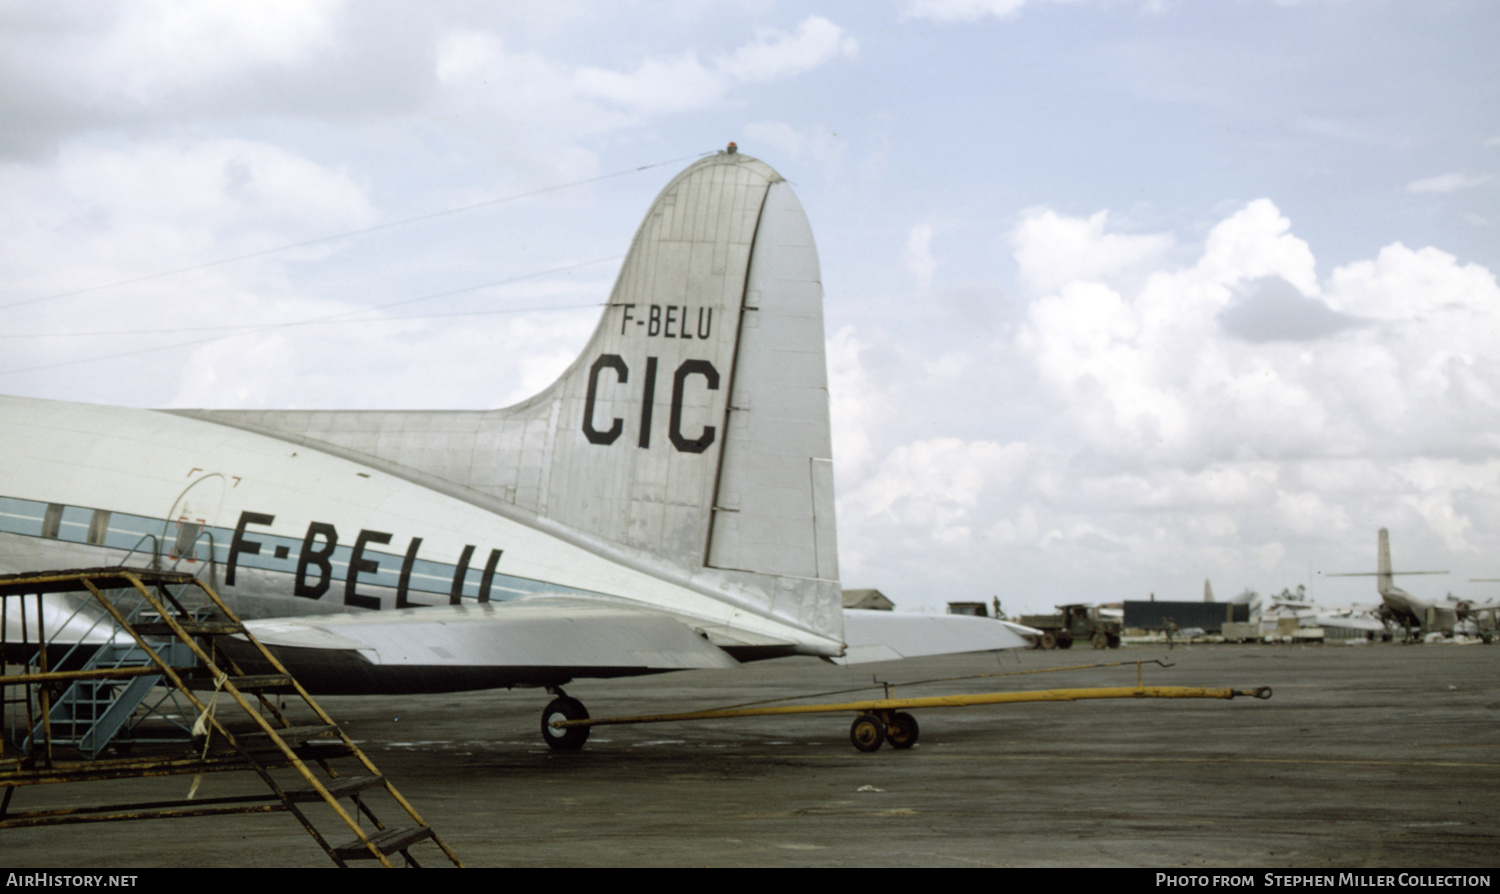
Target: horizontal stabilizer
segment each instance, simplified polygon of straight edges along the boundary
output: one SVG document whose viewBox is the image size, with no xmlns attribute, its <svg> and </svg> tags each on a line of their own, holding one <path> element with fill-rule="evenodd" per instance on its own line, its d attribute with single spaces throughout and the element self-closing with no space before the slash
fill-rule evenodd
<svg viewBox="0 0 1500 894">
<path fill-rule="evenodd" d="M 1040 631 L 1007 622 L 978 617 L 957 615 L 929 615 L 883 611 L 846 609 L 844 613 L 844 636 L 847 647 L 845 656 L 834 661 L 847 665 L 925 656 L 1031 647 L 1028 635 L 1041 636 Z"/>
<path fill-rule="evenodd" d="M 696 668 L 735 667 L 739 662 L 671 615 L 623 605 L 595 603 L 563 598 L 545 598 L 521 601 L 430 607 L 393 612 L 352 613 L 246 622 L 246 626 L 257 639 L 272 648 L 352 652 L 372 665 L 459 668 L 585 667 L 627 674 Z"/>
</svg>

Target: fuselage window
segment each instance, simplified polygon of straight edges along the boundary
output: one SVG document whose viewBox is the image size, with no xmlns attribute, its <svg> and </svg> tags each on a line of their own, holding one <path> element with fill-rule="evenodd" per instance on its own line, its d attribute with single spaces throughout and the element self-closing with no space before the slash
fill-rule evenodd
<svg viewBox="0 0 1500 894">
<path fill-rule="evenodd" d="M 58 538 L 64 506 L 60 504 L 48 504 L 44 515 L 41 536 L 50 539 Z"/>
<path fill-rule="evenodd" d="M 87 538 L 88 543 L 94 545 L 103 545 L 107 535 L 111 512 L 107 510 L 96 509 L 93 513 L 89 527 Z"/>
</svg>

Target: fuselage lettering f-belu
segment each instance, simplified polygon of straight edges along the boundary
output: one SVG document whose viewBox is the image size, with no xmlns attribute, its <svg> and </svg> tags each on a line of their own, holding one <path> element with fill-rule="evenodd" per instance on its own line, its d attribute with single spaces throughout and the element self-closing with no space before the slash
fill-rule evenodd
<svg viewBox="0 0 1500 894">
<path fill-rule="evenodd" d="M 391 533 L 361 528 L 351 549 L 335 558 L 339 543 L 338 529 L 331 523 L 311 521 L 301 543 L 292 590 L 295 596 L 319 601 L 339 580 L 335 564 L 346 566 L 342 580 L 345 606 L 375 610 L 383 608 L 380 597 L 359 592 L 361 573 L 365 575 L 364 583 L 390 588 L 389 577 L 396 555 L 369 550 L 369 545 L 391 543 Z M 248 529 L 249 525 L 268 527 L 275 523 L 275 515 L 243 510 L 236 524 L 227 554 L 224 583 L 235 587 L 237 575 L 248 557 L 260 557 L 265 535 Z M 454 606 L 462 603 L 475 546 L 466 544 L 456 564 L 423 562 L 425 579 L 452 571 L 448 602 Z M 411 608 L 431 604 L 411 601 L 412 579 L 423 537 L 412 537 L 401 563 L 401 570 L 396 581 L 394 609 Z M 491 549 L 478 584 L 477 602 L 489 602 L 497 577 L 497 567 L 504 550 Z M 275 560 L 289 560 L 289 545 L 280 542 L 273 549 Z M 431 585 L 419 589 L 432 592 Z M 285 537 L 270 538 L 285 541 Z"/>
</svg>

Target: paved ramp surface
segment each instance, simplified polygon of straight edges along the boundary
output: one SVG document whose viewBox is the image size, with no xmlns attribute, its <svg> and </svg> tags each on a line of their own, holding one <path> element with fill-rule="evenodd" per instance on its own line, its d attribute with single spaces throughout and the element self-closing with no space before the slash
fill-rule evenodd
<svg viewBox="0 0 1500 894">
<path fill-rule="evenodd" d="M 1500 837 L 1493 818 L 1500 789 L 1500 646 L 1376 646 L 1205 646 L 1008 653 L 838 668 L 809 659 L 788 659 L 727 671 L 694 671 L 640 680 L 577 683 L 566 688 L 596 715 L 686 710 L 859 685 L 876 675 L 895 681 L 1137 658 L 1168 658 L 1175 668 L 1146 668 L 1146 684 L 1275 688 L 1272 700 L 1129 701 L 920 711 L 921 742 L 913 751 L 858 754 L 848 743 L 849 716 L 831 715 L 599 728 L 581 753 L 552 753 L 539 740 L 539 713 L 548 697 L 536 690 L 413 697 L 325 699 L 325 704 L 470 866 L 849 866 L 1492 867 Z M 11 867 L 323 866 L 327 861 L 290 817 L 270 816 L 5 831 L 4 850 Z M 1130 667 L 976 681 L 900 690 L 901 694 L 1134 684 Z M 175 779 L 111 784 L 118 794 L 145 800 L 161 788 L 191 784 Z M 230 780 L 208 777 L 202 792 L 226 795 Z M 64 791 L 19 792 L 27 807 Z"/>
</svg>

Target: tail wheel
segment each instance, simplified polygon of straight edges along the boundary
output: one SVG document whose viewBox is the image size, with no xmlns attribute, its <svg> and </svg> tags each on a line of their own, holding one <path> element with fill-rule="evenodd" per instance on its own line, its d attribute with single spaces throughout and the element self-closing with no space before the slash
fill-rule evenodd
<svg viewBox="0 0 1500 894">
<path fill-rule="evenodd" d="M 851 727 L 850 734 L 851 742 L 856 749 L 862 752 L 873 752 L 878 750 L 886 740 L 887 734 L 885 724 L 876 716 L 869 714 L 862 714 L 856 718 Z"/>
<path fill-rule="evenodd" d="M 581 749 L 589 735 L 590 727 L 586 726 L 565 728 L 558 728 L 551 725 L 554 721 L 577 720 L 588 719 L 589 714 L 581 702 L 573 697 L 563 696 L 555 699 L 547 705 L 542 713 L 541 726 L 543 738 L 552 749 L 560 751 L 575 751 Z"/>
<path fill-rule="evenodd" d="M 912 715 L 902 712 L 898 712 L 891 716 L 891 723 L 887 726 L 886 733 L 887 739 L 894 748 L 903 750 L 911 748 L 917 743 L 919 735 L 919 726 L 916 720 Z"/>
<path fill-rule="evenodd" d="M 1092 647 L 1096 650 L 1102 650 L 1107 648 L 1109 644 L 1107 634 L 1102 631 L 1094 632 L 1091 638 Z"/>
<path fill-rule="evenodd" d="M 1044 632 L 1040 639 L 1040 645 L 1043 650 L 1051 650 L 1057 648 L 1058 644 L 1058 638 L 1051 632 Z"/>
</svg>

